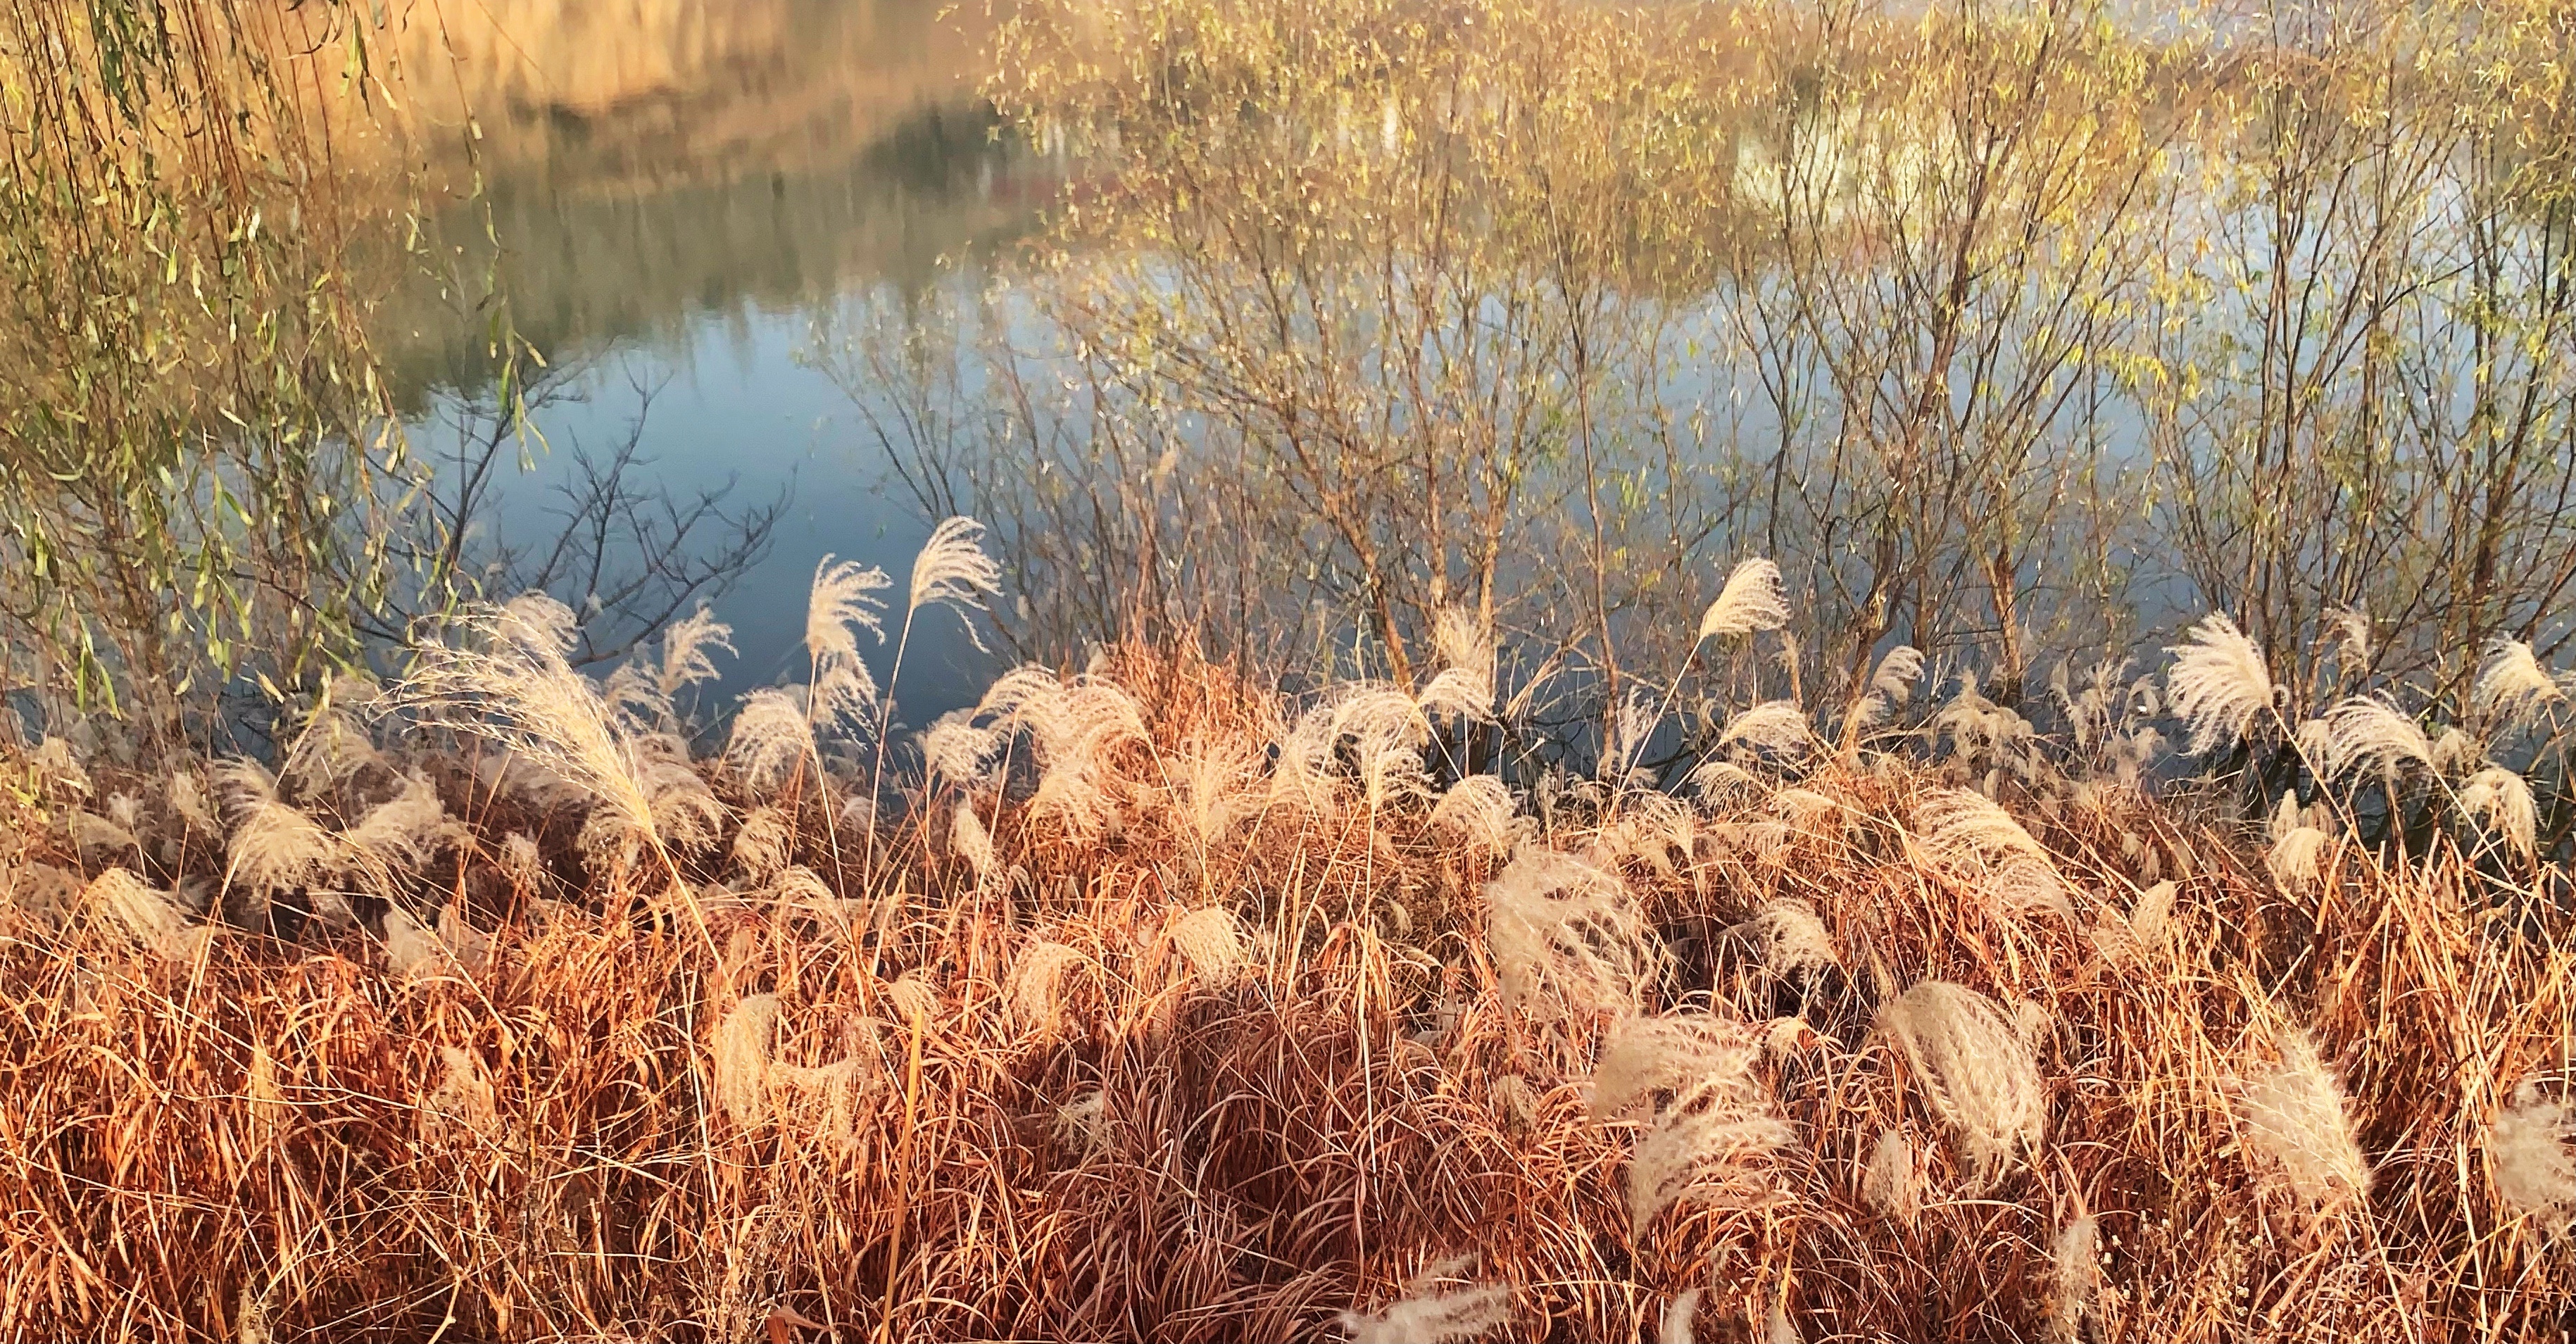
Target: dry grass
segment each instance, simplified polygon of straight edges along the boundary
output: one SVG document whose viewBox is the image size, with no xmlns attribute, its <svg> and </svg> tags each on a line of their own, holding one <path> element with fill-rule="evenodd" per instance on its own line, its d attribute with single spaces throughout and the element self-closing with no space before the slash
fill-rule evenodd
<svg viewBox="0 0 2576 1344">
<path fill-rule="evenodd" d="M 1018 683 L 974 765 L 888 798 L 871 868 L 834 780 L 777 793 L 699 760 L 725 834 L 657 865 L 585 866 L 586 812 L 631 815 L 619 790 L 519 782 L 417 732 L 330 812 L 352 830 L 388 800 L 455 826 L 437 848 L 382 850 L 387 896 L 348 884 L 349 924 L 322 919 L 316 894 L 280 887 L 262 933 L 208 922 L 177 895 L 240 874 L 225 843 L 176 808 L 124 807 L 136 845 L 78 853 L 65 801 L 1 802 L 0 1053 L 9 1104 L 0 1114 L 0 1335 L 225 1338 L 1312 1338 L 1341 1326 L 1359 1337 L 1633 1338 L 2560 1339 L 2576 1269 L 2570 1238 L 2571 921 L 2548 882 L 2499 886 L 2451 847 L 2398 864 L 2357 845 L 2291 884 L 2273 879 L 2259 834 L 2107 785 L 1969 800 L 1932 769 L 1859 755 L 1785 783 L 1744 769 L 1716 803 L 1624 794 L 1608 809 L 1560 805 L 1544 832 L 1494 785 L 1469 805 L 1378 777 L 1409 739 L 1336 700 L 1319 729 L 1214 669 L 1119 654 L 1092 680 Z M 1230 761 L 1303 730 L 1322 742 L 1293 791 Z M 2044 865 L 2063 905 L 1996 900 L 1996 871 Z M 93 762 L 90 788 L 156 793 Z M 705 924 L 670 919 L 681 882 Z"/>
</svg>

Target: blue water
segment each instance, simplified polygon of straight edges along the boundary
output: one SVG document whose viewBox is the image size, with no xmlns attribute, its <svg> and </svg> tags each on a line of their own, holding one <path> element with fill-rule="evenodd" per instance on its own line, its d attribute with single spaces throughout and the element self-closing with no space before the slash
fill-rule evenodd
<svg viewBox="0 0 2576 1344">
<path fill-rule="evenodd" d="M 533 57 L 534 103 L 482 108 L 484 196 L 460 201 L 441 228 L 463 248 L 460 272 L 481 273 L 495 240 L 510 324 L 552 369 L 581 371 L 564 396 L 530 407 L 526 469 L 503 468 L 473 540 L 482 546 L 545 547 L 562 529 L 560 487 L 580 477 L 575 450 L 603 456 L 623 443 L 645 405 L 636 484 L 680 503 L 729 484 L 728 510 L 784 501 L 765 556 L 711 601 L 740 651 L 697 705 L 704 722 L 752 687 L 806 679 L 802 641 L 808 586 L 828 554 L 883 568 L 890 578 L 887 644 L 872 660 L 881 686 L 891 677 L 911 558 L 937 520 L 900 484 L 853 396 L 810 365 L 818 324 L 860 299 L 899 300 L 954 280 L 966 262 L 1010 248 L 1054 192 L 1054 173 L 1004 144 L 973 90 L 975 35 L 921 0 L 793 0 L 773 24 L 736 20 L 715 54 L 637 52 L 641 68 L 674 67 L 698 83 L 623 100 L 545 82 L 570 61 L 517 34 Z M 424 302 L 395 324 L 397 379 L 420 409 L 411 437 L 424 457 L 454 452 L 455 434 L 441 418 L 496 395 L 485 318 Z M 916 725 L 977 697 L 996 669 L 948 610 L 923 615 L 894 686 L 900 720 Z M 576 579 L 548 585 L 552 595 L 581 610 L 587 586 Z M 695 111 L 675 132 L 664 102 L 676 98 Z M 612 644 L 627 633 L 613 616 L 597 624 Z M 774 43 L 758 61 L 734 48 Z"/>
</svg>

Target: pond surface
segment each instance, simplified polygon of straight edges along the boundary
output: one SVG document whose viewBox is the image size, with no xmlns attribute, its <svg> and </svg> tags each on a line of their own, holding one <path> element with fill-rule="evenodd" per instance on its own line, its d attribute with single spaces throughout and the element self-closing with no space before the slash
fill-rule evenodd
<svg viewBox="0 0 2576 1344">
<path fill-rule="evenodd" d="M 559 0 L 507 0 L 487 7 L 490 25 L 451 38 L 461 90 L 484 134 L 476 146 L 487 191 L 443 221 L 449 238 L 478 238 L 487 208 L 516 328 L 563 377 L 532 409 L 531 467 L 496 488 L 478 539 L 541 547 L 560 529 L 561 488 L 579 475 L 575 457 L 614 452 L 640 424 L 638 483 L 684 500 L 730 483 L 729 508 L 783 502 L 766 555 L 714 603 L 741 651 L 701 716 L 751 687 L 806 676 L 801 642 L 808 582 L 826 554 L 883 567 L 900 588 L 933 519 L 888 471 L 884 452 L 851 397 L 803 358 L 836 308 L 865 300 L 900 302 L 1023 235 L 1056 178 L 1000 145 L 976 85 L 981 12 L 941 16 L 928 0 L 745 0 L 714 6 L 641 0 L 642 19 L 609 24 Z M 409 320 L 395 361 L 406 384 L 419 390 L 414 442 L 432 453 L 455 451 L 454 412 L 492 395 L 484 327 L 449 311 Z M 949 615 L 934 612 L 915 633 L 897 691 L 903 718 L 915 725 L 977 696 L 993 670 Z M 895 611 L 878 677 L 889 671 Z"/>
</svg>

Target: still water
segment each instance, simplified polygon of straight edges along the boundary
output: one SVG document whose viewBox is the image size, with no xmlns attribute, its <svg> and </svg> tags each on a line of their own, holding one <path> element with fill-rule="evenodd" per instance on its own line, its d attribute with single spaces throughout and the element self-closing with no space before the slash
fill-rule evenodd
<svg viewBox="0 0 2576 1344">
<path fill-rule="evenodd" d="M 609 453 L 639 426 L 645 483 L 682 501 L 730 485 L 729 508 L 784 501 L 765 556 L 714 602 L 741 652 L 701 715 L 753 686 L 806 676 L 801 644 L 807 583 L 827 553 L 885 568 L 898 603 L 912 555 L 934 522 L 896 479 L 852 396 L 809 365 L 819 323 L 848 303 L 893 301 L 957 279 L 1025 234 L 1054 187 L 1051 173 L 1000 144 L 975 86 L 984 17 L 918 0 L 637 0 L 612 24 L 581 5 L 506 0 L 486 7 L 489 23 L 447 37 L 481 139 L 474 144 L 487 190 L 443 223 L 449 237 L 497 239 L 512 323 L 553 368 L 572 372 L 556 396 L 532 407 L 532 465 L 497 488 L 477 541 L 534 547 L 552 539 L 576 453 Z M 491 396 L 484 329 L 468 315 L 433 310 L 405 321 L 396 362 L 419 396 L 413 441 L 431 453 L 454 451 L 456 409 Z M 949 615 L 933 612 L 915 633 L 897 691 L 902 718 L 914 725 L 977 696 L 993 670 Z"/>
</svg>

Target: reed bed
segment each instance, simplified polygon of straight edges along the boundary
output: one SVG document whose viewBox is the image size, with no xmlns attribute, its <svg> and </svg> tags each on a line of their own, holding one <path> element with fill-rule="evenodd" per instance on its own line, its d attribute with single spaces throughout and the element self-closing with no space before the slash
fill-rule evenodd
<svg viewBox="0 0 2576 1344">
<path fill-rule="evenodd" d="M 686 737 L 679 705 L 720 631 L 704 621 L 604 688 L 556 680 L 545 609 L 520 605 L 459 629 L 463 649 L 376 702 L 347 686 L 313 703 L 277 765 L 140 770 L 54 742 L 0 800 L 1 1336 L 401 1339 L 2565 1339 L 2576 1288 L 2576 1012 L 2564 869 L 2437 837 L 2427 846 L 2302 811 L 2323 838 L 2285 875 L 2275 835 L 2203 791 L 2043 770 L 1978 774 L 1979 744 L 1925 757 L 1764 730 L 1793 750 L 1715 758 L 1681 796 L 1613 777 L 1516 792 L 1492 775 L 1439 782 L 1438 758 L 1495 700 L 1442 682 L 1447 728 L 1384 685 L 1283 699 L 1181 655 L 1115 650 L 1080 677 L 1023 669 L 885 773 L 836 742 L 857 691 L 795 689 L 729 753 Z M 515 694 L 563 696 L 552 727 Z"/>
</svg>

